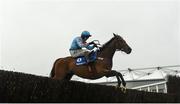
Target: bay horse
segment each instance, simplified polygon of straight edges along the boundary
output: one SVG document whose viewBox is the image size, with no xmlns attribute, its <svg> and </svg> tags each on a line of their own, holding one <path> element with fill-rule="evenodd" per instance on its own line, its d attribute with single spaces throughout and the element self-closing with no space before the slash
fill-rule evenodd
<svg viewBox="0 0 180 104">
<path fill-rule="evenodd" d="M 83 65 L 77 66 L 75 63 L 75 58 L 71 57 L 72 56 L 57 59 L 54 63 L 53 67 L 50 74 L 50 77 L 54 79 L 65 80 L 70 80 L 74 74 L 80 77 L 88 79 L 96 79 L 100 78 L 104 76 L 107 77 L 111 77 L 116 76 L 118 83 L 117 87 L 119 87 L 121 86 L 121 82 L 122 80 L 122 86 L 123 84 L 124 88 L 126 87 L 126 83 L 121 73 L 114 70 L 110 70 L 112 69 L 113 61 L 113 57 L 116 51 L 122 51 L 126 53 L 126 54 L 130 54 L 132 50 L 126 42 L 122 37 L 118 35 L 113 33 L 114 36 L 107 42 L 103 45 L 97 53 L 97 58 L 94 63 L 89 63 L 90 66 L 91 64 L 92 71 L 89 71 L 88 65 Z M 121 80 L 119 79 L 121 78 Z"/>
</svg>

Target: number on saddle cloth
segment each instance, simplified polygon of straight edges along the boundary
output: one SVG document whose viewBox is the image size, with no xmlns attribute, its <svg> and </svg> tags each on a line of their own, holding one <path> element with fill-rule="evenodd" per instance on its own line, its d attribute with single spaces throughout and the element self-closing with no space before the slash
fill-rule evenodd
<svg viewBox="0 0 180 104">
<path fill-rule="evenodd" d="M 87 58 L 86 60 L 85 56 L 80 56 L 76 58 L 76 65 L 81 65 L 88 64 L 90 62 L 94 62 L 96 60 L 97 56 L 97 52 L 92 51 L 89 56 L 89 60 L 87 62 Z"/>
<path fill-rule="evenodd" d="M 84 56 L 80 56 L 76 58 L 76 65 L 82 65 L 87 63 L 87 61 L 85 57 Z"/>
</svg>

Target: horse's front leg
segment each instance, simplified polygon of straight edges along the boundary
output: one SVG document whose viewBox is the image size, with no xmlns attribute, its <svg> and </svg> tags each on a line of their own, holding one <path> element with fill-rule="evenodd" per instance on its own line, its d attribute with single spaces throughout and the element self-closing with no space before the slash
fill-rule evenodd
<svg viewBox="0 0 180 104">
<path fill-rule="evenodd" d="M 124 81 L 124 79 L 121 73 L 118 72 L 114 70 L 106 71 L 106 77 L 113 77 L 113 76 L 116 76 L 117 79 L 118 80 L 118 86 L 117 87 L 120 87 L 121 84 L 120 78 L 121 78 L 121 80 L 123 81 L 123 85 L 124 87 L 123 86 L 121 90 L 125 93 L 126 93 L 126 82 Z M 119 78 L 119 77 L 121 77 Z"/>
<path fill-rule="evenodd" d="M 117 72 L 119 77 L 121 78 L 122 83 L 124 87 L 126 87 L 126 83 L 124 79 L 122 74 L 119 72 Z"/>
<path fill-rule="evenodd" d="M 121 82 L 117 71 L 113 70 L 108 70 L 107 72 L 106 70 L 106 75 L 105 75 L 108 79 L 108 77 L 112 77 L 116 76 L 118 83 L 117 87 L 120 87 L 121 86 Z"/>
</svg>

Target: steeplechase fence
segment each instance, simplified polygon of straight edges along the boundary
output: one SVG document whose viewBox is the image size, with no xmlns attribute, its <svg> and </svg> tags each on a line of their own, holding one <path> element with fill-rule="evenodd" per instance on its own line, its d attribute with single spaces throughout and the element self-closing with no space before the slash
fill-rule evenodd
<svg viewBox="0 0 180 104">
<path fill-rule="evenodd" d="M 108 86 L 89 83 L 80 82 L 76 81 L 64 81 L 54 80 L 50 78 L 41 76 L 37 76 L 29 74 L 22 73 L 9 71 L 0 70 L 0 102 L 3 103 L 22 103 L 20 102 L 27 103 L 40 103 L 47 102 L 45 103 L 66 102 L 70 103 L 73 102 L 79 103 L 82 102 L 90 103 L 97 102 L 103 102 L 120 103 L 118 102 L 129 103 L 134 102 L 138 103 L 147 102 L 151 103 L 154 102 L 167 103 L 180 102 L 179 98 L 179 94 L 174 93 L 180 90 L 180 89 L 173 91 L 175 90 L 171 87 L 177 87 L 180 83 L 179 81 L 178 84 L 168 85 L 171 89 L 169 89 L 167 94 L 161 93 L 149 92 L 133 90 L 134 89 L 128 89 L 126 93 L 123 93 L 120 88 L 116 88 L 112 86 Z M 170 79 L 172 81 L 167 84 L 172 84 L 174 80 Z"/>
</svg>

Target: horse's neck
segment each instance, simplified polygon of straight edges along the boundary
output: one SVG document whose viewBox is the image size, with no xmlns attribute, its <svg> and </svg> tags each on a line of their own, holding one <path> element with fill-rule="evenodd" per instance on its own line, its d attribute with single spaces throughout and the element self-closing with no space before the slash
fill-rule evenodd
<svg viewBox="0 0 180 104">
<path fill-rule="evenodd" d="M 115 52 L 116 51 L 110 48 L 108 49 L 109 48 L 105 49 L 103 50 L 105 51 L 103 51 L 98 55 L 103 58 L 112 59 L 114 55 Z"/>
<path fill-rule="evenodd" d="M 99 54 L 99 56 L 104 58 L 111 59 L 111 61 L 113 57 L 115 53 L 116 48 L 115 50 L 113 43 L 114 44 L 115 43 L 111 42 L 110 43 L 104 46 L 103 49 Z"/>
</svg>

